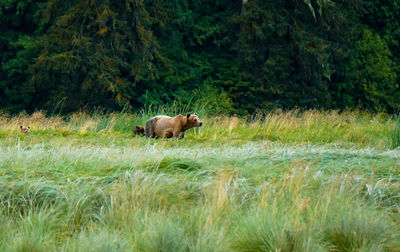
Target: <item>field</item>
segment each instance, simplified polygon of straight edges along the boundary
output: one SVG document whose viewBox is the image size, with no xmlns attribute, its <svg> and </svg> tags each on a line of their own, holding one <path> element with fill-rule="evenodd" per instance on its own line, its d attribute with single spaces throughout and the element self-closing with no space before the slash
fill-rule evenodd
<svg viewBox="0 0 400 252">
<path fill-rule="evenodd" d="M 361 112 L 313 111 L 298 111 L 261 113 L 248 118 L 226 117 L 208 117 L 200 112 L 204 127 L 189 130 L 183 140 L 146 139 L 132 134 L 135 125 L 143 125 L 150 116 L 161 113 L 172 115 L 178 111 L 158 111 L 134 113 L 76 113 L 66 117 L 46 115 L 40 111 L 30 115 L 22 114 L 11 117 L 5 114 L 0 114 L 0 251 L 400 251 L 400 148 L 399 117 Z M 32 131 L 26 135 L 19 131 L 19 125 L 29 125 Z"/>
</svg>

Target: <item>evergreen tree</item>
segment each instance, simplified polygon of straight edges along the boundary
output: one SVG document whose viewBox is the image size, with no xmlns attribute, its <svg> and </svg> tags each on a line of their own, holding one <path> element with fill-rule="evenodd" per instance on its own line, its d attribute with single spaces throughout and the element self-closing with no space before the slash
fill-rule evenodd
<svg viewBox="0 0 400 252">
<path fill-rule="evenodd" d="M 392 112 L 400 110 L 400 98 L 398 86 L 396 82 L 397 77 L 394 62 L 390 59 L 391 53 L 386 43 L 378 34 L 374 34 L 370 31 L 366 29 L 362 32 L 360 40 L 356 41 L 350 57 L 349 63 L 346 67 L 347 82 L 343 86 L 342 95 L 344 106 L 351 107 L 366 108 L 375 111 L 390 111 Z"/>
<path fill-rule="evenodd" d="M 69 1 L 49 0 L 43 8 L 42 13 L 42 29 L 46 31 L 40 39 L 41 54 L 32 67 L 32 77 L 31 82 L 36 94 L 34 104 L 45 104 L 48 109 L 59 101 L 65 99 L 65 107 L 70 110 L 76 110 L 80 108 L 99 106 L 113 108 L 124 105 L 138 97 L 143 86 L 157 79 L 159 70 L 163 65 L 163 57 L 160 53 L 157 39 L 152 32 L 152 27 L 161 23 L 163 18 L 157 9 L 157 0 L 147 6 L 141 0 L 132 0 L 113 2 L 107 0 L 97 1 Z"/>
<path fill-rule="evenodd" d="M 20 111 L 24 109 L 29 109 L 33 92 L 29 85 L 28 81 L 30 77 L 28 70 L 33 63 L 35 58 L 39 53 L 35 46 L 36 31 L 39 20 L 36 15 L 40 5 L 41 1 L 34 1 L 30 0 L 24 1 L 12 0 L 0 1 L 0 31 L 1 29 L 0 38 L 0 109 L 7 111 L 14 112 Z"/>
</svg>

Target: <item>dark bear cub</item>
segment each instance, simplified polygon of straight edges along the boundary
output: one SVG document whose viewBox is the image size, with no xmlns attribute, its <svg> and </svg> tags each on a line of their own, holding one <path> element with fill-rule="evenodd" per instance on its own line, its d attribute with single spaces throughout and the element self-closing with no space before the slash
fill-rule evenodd
<svg viewBox="0 0 400 252">
<path fill-rule="evenodd" d="M 145 132 L 145 131 L 144 127 L 138 126 L 136 126 L 136 128 L 134 132 L 132 133 L 135 135 L 144 136 Z"/>
</svg>

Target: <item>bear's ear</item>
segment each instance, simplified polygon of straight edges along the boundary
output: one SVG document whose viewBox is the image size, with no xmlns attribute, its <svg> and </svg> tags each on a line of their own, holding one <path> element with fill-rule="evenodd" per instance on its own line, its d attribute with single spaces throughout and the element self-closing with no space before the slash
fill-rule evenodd
<svg viewBox="0 0 400 252">
<path fill-rule="evenodd" d="M 140 129 L 140 127 L 138 126 L 136 126 L 136 129 Z"/>
<path fill-rule="evenodd" d="M 196 116 L 198 115 L 197 112 L 193 115 L 197 115 Z"/>
<path fill-rule="evenodd" d="M 191 115 L 189 112 L 186 117 L 189 118 Z"/>
</svg>

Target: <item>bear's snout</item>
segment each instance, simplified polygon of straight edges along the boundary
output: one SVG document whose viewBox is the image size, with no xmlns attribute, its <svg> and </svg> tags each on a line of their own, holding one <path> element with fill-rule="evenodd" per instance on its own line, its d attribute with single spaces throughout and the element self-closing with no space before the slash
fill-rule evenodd
<svg viewBox="0 0 400 252">
<path fill-rule="evenodd" d="M 202 124 L 204 123 L 200 122 L 199 127 L 203 125 Z"/>
</svg>

